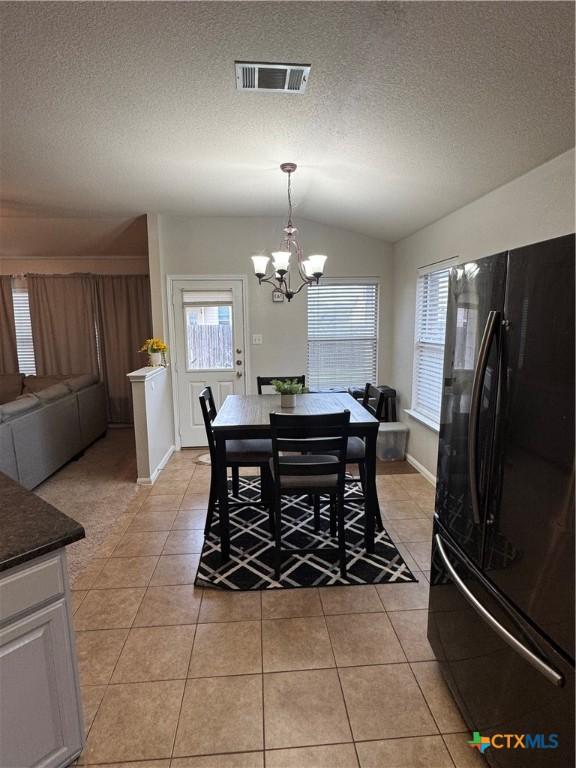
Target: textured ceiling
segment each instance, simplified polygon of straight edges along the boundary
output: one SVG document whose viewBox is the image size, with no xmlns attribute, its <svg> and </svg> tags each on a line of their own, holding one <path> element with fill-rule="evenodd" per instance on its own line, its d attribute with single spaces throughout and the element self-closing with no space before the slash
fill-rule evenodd
<svg viewBox="0 0 576 768">
<path fill-rule="evenodd" d="M 2 30 L 1 158 L 3 204 L 21 210 L 40 209 L 81 216 L 133 216 L 147 211 L 188 215 L 277 215 L 285 210 L 285 179 L 276 166 L 287 159 L 300 164 L 293 183 L 297 214 L 394 241 L 570 148 L 574 143 L 573 62 L 574 4 L 559 2 L 482 2 L 330 3 L 300 2 L 50 3 L 0 3 Z M 309 87 L 303 96 L 235 91 L 234 59 L 311 63 Z"/>
</svg>

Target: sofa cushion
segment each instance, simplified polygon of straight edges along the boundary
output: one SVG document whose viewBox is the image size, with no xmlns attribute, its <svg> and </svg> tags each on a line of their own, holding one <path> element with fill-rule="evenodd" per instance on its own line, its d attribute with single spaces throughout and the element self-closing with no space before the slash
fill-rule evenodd
<svg viewBox="0 0 576 768">
<path fill-rule="evenodd" d="M 41 402 L 36 396 L 29 394 L 19 396 L 19 397 L 11 402 L 0 405 L 0 421 L 8 421 L 30 411 L 37 409 L 41 406 Z"/>
<path fill-rule="evenodd" d="M 66 376 L 57 375 L 49 376 L 43 376 L 29 375 L 24 378 L 24 387 L 23 392 L 33 394 L 39 391 L 47 388 L 64 380 Z"/>
<path fill-rule="evenodd" d="M 34 396 L 40 400 L 43 403 L 51 402 L 60 399 L 69 395 L 70 391 L 64 383 L 57 383 L 36 392 Z"/>
<path fill-rule="evenodd" d="M 13 374 L 4 374 L 0 375 L 0 405 L 14 400 L 22 394 L 24 375 L 19 373 Z"/>
<path fill-rule="evenodd" d="M 75 392 L 88 387 L 98 382 L 99 380 L 98 376 L 94 374 L 84 374 L 71 377 L 66 379 L 64 383 L 70 391 Z"/>
</svg>

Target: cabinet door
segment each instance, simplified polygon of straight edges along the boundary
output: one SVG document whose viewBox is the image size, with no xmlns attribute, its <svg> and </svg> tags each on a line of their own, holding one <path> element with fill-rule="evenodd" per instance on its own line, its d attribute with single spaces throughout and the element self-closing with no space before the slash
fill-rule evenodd
<svg viewBox="0 0 576 768">
<path fill-rule="evenodd" d="M 0 632 L 0 686 L 2 702 L 0 709 L 0 765 L 12 768 L 57 768 L 82 750 L 83 728 L 81 721 L 81 708 L 78 700 L 67 612 L 65 600 L 61 599 L 53 604 L 3 628 Z"/>
</svg>

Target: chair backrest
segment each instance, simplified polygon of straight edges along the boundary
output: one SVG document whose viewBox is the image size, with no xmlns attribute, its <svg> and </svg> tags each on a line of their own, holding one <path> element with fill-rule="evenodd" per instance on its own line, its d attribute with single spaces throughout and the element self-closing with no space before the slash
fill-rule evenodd
<svg viewBox="0 0 576 768">
<path fill-rule="evenodd" d="M 385 404 L 385 397 L 383 392 L 375 386 L 367 382 L 362 403 L 364 408 L 370 412 L 377 419 L 381 422 Z"/>
<path fill-rule="evenodd" d="M 208 443 L 209 450 L 212 462 L 215 462 L 215 442 L 212 428 L 212 424 L 217 414 L 217 412 L 211 388 L 207 385 L 201 392 L 199 396 L 199 400 L 205 427 Z"/>
<path fill-rule="evenodd" d="M 343 491 L 345 479 L 347 445 L 350 413 L 347 409 L 341 412 L 313 415 L 295 415 L 280 413 L 270 413 L 272 444 L 272 452 L 275 477 L 290 475 L 310 476 L 312 485 L 314 476 L 323 475 L 338 475 L 339 490 Z M 306 454 L 308 457 L 318 455 L 318 461 L 310 461 L 305 464 L 284 461 L 286 453 Z M 337 459 L 328 463 L 321 457 L 328 454 Z"/>
<path fill-rule="evenodd" d="M 385 397 L 384 416 L 384 420 L 388 422 L 397 422 L 397 417 L 396 405 L 397 403 L 397 393 L 395 389 L 383 385 L 382 389 Z"/>
<path fill-rule="evenodd" d="M 367 382 L 365 389 L 364 395 L 362 403 L 365 408 L 380 421 L 390 422 L 391 421 L 396 421 L 396 390 L 386 386 L 381 387 L 377 387 Z"/>
<path fill-rule="evenodd" d="M 258 394 L 263 394 L 262 389 L 263 386 L 273 386 L 272 383 L 273 381 L 278 380 L 284 382 L 290 380 L 295 381 L 305 387 L 305 375 L 301 375 L 299 376 L 275 376 L 269 377 L 257 376 L 257 382 Z"/>
</svg>

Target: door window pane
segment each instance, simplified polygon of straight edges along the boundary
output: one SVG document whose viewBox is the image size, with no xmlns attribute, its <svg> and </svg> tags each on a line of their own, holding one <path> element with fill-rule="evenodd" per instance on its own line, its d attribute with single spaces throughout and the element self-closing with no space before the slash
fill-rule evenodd
<svg viewBox="0 0 576 768">
<path fill-rule="evenodd" d="M 233 363 L 232 304 L 227 304 L 203 305 L 184 306 L 185 316 L 186 350 L 187 370 L 232 370 Z"/>
</svg>

